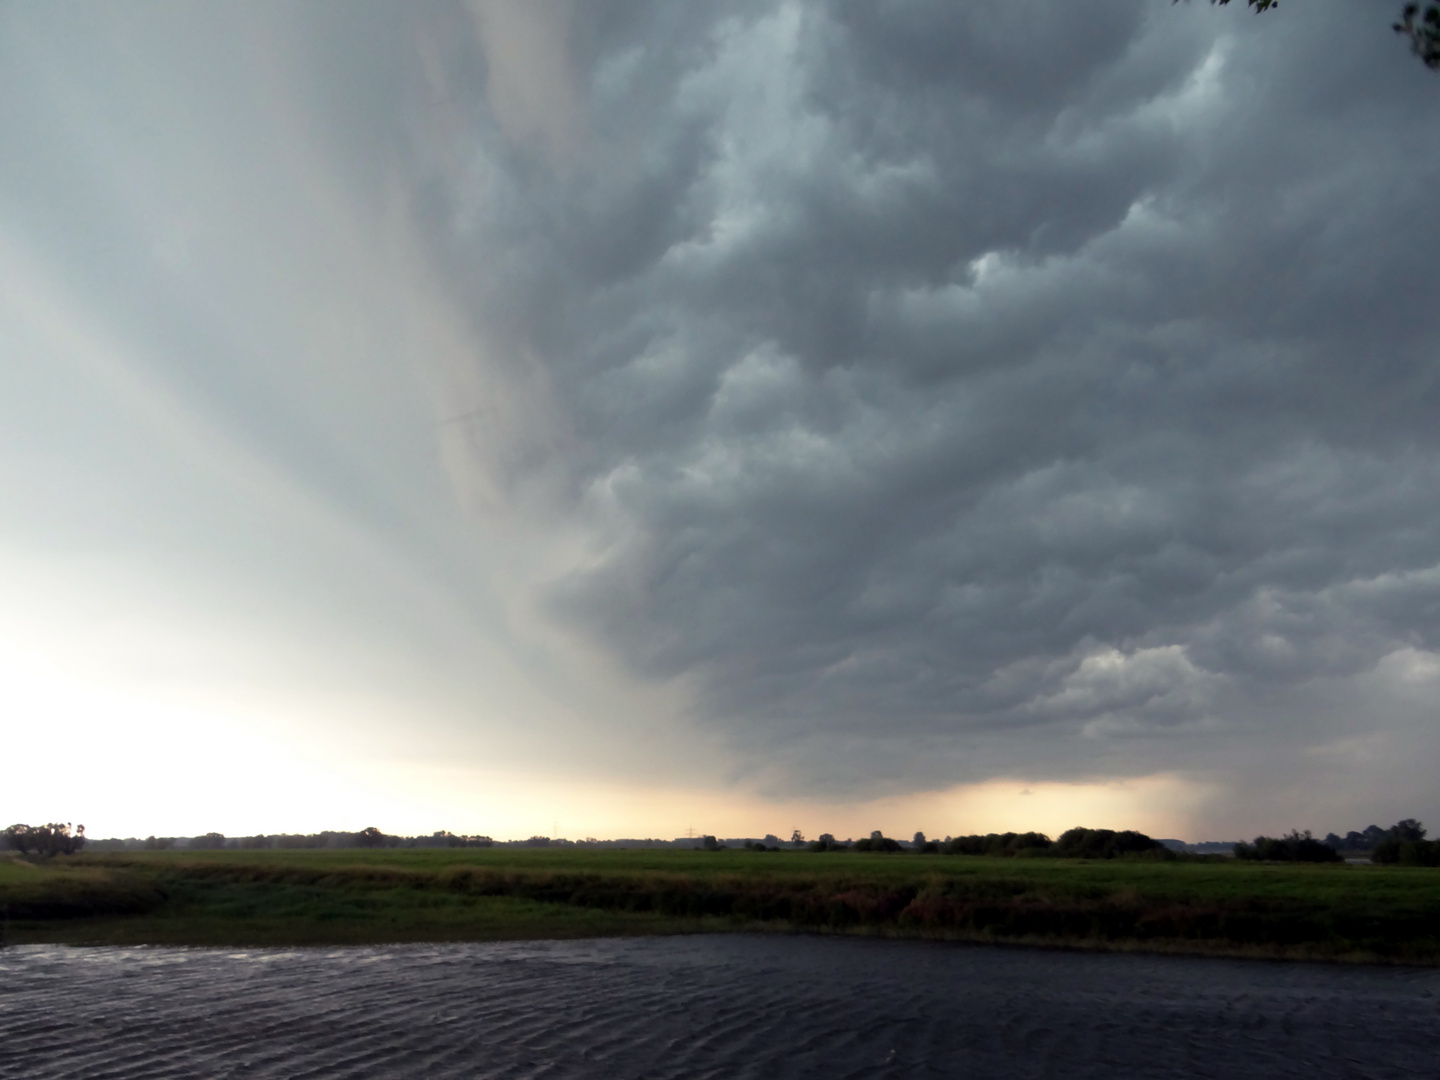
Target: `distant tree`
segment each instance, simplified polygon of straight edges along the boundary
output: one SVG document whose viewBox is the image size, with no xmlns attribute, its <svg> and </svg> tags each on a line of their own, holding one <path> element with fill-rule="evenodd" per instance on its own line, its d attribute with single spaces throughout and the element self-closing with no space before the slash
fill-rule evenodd
<svg viewBox="0 0 1440 1080">
<path fill-rule="evenodd" d="M 847 850 L 847 846 L 839 841 L 830 833 L 822 833 L 819 838 L 809 844 L 809 850 L 813 852 L 842 851 Z"/>
<path fill-rule="evenodd" d="M 1427 830 L 1417 819 L 1405 819 L 1396 823 L 1389 831 L 1389 838 L 1405 842 L 1412 842 L 1425 840 Z"/>
<path fill-rule="evenodd" d="M 926 837 L 923 831 L 917 831 L 912 839 L 913 846 L 918 850 L 923 850 L 926 843 Z"/>
<path fill-rule="evenodd" d="M 217 832 L 210 832 L 190 839 L 189 848 L 195 850 L 209 850 L 224 849 L 226 842 L 226 838 L 224 834 Z"/>
<path fill-rule="evenodd" d="M 1341 861 L 1341 857 L 1336 849 L 1314 838 L 1310 830 L 1301 831 L 1293 830 L 1281 838 L 1257 836 L 1252 844 L 1239 843 L 1235 845 L 1234 852 L 1237 859 L 1248 860 L 1325 863 Z"/>
<path fill-rule="evenodd" d="M 789 842 L 797 846 L 803 845 L 806 842 L 800 829 L 797 828 L 792 831 L 792 835 Z"/>
<path fill-rule="evenodd" d="M 356 836 L 356 844 L 363 848 L 377 848 L 383 846 L 385 839 L 384 835 L 379 828 L 372 826 L 362 829 Z"/>
<path fill-rule="evenodd" d="M 1427 829 L 1416 819 L 1404 819 L 1386 831 L 1385 837 L 1374 845 L 1371 854 L 1372 861 L 1378 864 L 1395 864 L 1417 866 L 1440 866 L 1440 842 L 1425 840 Z"/>
<path fill-rule="evenodd" d="M 854 842 L 853 849 L 858 852 L 864 851 L 877 852 L 897 852 L 902 850 L 900 843 L 896 840 L 884 837 L 880 830 L 876 830 L 871 833 L 870 837 Z"/>
<path fill-rule="evenodd" d="M 1409 39 L 1412 52 L 1430 70 L 1440 70 L 1440 0 L 1433 0 L 1423 6 L 1419 3 L 1406 3 L 1401 11 L 1400 20 L 1392 25 L 1393 31 Z M 1247 5 L 1258 14 L 1279 7 L 1279 0 L 1247 0 Z M 1211 0 L 1212 4 L 1227 6 L 1231 0 Z"/>
<path fill-rule="evenodd" d="M 85 845 L 85 826 L 53 822 L 43 826 L 32 826 L 18 823 L 7 828 L 0 835 L 4 841 L 4 846 L 18 851 L 22 854 L 35 854 L 44 856 L 67 855 L 77 852 Z"/>
<path fill-rule="evenodd" d="M 1071 857 L 1109 859 L 1124 855 L 1152 854 L 1158 857 L 1174 857 L 1162 843 L 1134 830 L 1117 831 L 1105 829 L 1074 828 L 1063 833 L 1055 843 L 1053 853 L 1060 856 Z"/>
<path fill-rule="evenodd" d="M 1388 839 L 1376 845 L 1371 854 L 1372 861 L 1377 864 L 1433 867 L 1440 866 L 1440 842 L 1427 840 L 1411 841 L 1403 841 L 1396 839 Z"/>
<path fill-rule="evenodd" d="M 1054 845 L 1046 834 L 1034 832 L 1022 834 L 1009 832 L 1004 834 L 973 835 L 947 838 L 939 850 L 948 855 L 984 855 L 1009 857 L 1019 855 L 1030 855 L 1044 853 Z"/>
</svg>

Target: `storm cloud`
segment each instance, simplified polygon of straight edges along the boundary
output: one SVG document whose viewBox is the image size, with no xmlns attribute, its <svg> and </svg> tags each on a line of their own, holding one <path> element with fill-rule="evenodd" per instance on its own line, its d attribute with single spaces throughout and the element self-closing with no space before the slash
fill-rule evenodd
<svg viewBox="0 0 1440 1080">
<path fill-rule="evenodd" d="M 1160 0 L 956 4 L 925 0 L 704 4 L 479 1 L 263 16 L 244 56 L 274 64 L 277 107 L 298 117 L 292 138 L 339 180 L 365 229 L 394 238 L 449 329 L 393 346 L 433 367 L 437 405 L 426 430 L 474 534 L 417 508 L 407 473 L 372 445 L 327 454 L 309 423 L 326 405 L 240 408 L 260 439 L 401 548 L 463 609 L 485 610 L 490 593 L 464 585 L 462 536 L 481 536 L 480 573 L 531 618 L 600 655 L 635 686 L 674 691 L 686 702 L 673 719 L 723 749 L 728 776 L 763 793 L 865 798 L 1004 777 L 1060 780 L 1182 773 L 1238 785 L 1261 762 L 1278 788 L 1336 774 L 1336 748 L 1373 743 L 1367 783 L 1391 768 L 1419 776 L 1440 761 L 1430 694 L 1440 669 L 1440 311 L 1437 283 L 1440 80 L 1411 58 L 1376 5 L 1319 1 L 1265 14 Z M 210 13 L 156 46 L 166 63 L 222 39 L 229 22 Z M 247 123 L 260 123 L 222 70 L 181 73 Z M 232 365 L 211 368 L 229 402 L 255 388 Z M 122 309 L 128 282 L 95 285 Z M 40 206 L 38 186 L 9 205 Z"/>
<path fill-rule="evenodd" d="M 579 5 L 566 28 L 585 118 L 565 162 L 526 137 L 485 141 L 483 196 L 467 205 L 462 184 L 435 179 L 429 231 L 486 323 L 545 360 L 573 436 L 566 462 L 571 509 L 595 537 L 591 558 L 546 587 L 548 610 L 603 642 L 644 679 L 695 678 L 703 716 L 760 759 L 785 758 L 790 782 L 931 783 L 1003 767 L 1083 774 L 1119 757 L 1127 768 L 1158 768 L 1231 739 L 1298 745 L 1331 737 L 1301 713 L 1257 715 L 1251 704 L 1315 680 L 1367 673 L 1389 654 L 1437 647 L 1440 570 L 1436 389 L 1440 320 L 1434 303 L 1438 87 L 1367 7 L 1326 3 L 1263 18 L 1155 3 L 962 5 L 900 2 L 692 9 Z"/>
</svg>

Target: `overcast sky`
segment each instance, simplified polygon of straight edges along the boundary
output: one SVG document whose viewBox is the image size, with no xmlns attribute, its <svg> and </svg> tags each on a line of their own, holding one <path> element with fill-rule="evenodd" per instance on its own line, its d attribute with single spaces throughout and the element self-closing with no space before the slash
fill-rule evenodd
<svg viewBox="0 0 1440 1080">
<path fill-rule="evenodd" d="M 92 835 L 345 829 L 571 835 L 945 833 L 1104 824 L 1202 840 L 1440 815 L 1440 78 L 1409 56 L 1383 3 L 1312 0 L 1266 14 L 1159 0 L 729 2 L 480 0 L 467 4 L 0 4 L 0 710 L 6 745 L 0 818 L 86 820 Z"/>
</svg>

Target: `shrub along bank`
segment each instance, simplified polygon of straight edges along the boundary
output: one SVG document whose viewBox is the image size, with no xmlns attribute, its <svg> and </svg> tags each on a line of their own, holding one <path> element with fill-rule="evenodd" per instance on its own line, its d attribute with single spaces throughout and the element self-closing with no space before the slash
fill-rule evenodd
<svg viewBox="0 0 1440 1080">
<path fill-rule="evenodd" d="M 1440 876 L 1423 869 L 1154 860 L 1124 856 L 1098 861 L 837 853 L 818 858 L 805 852 L 485 850 L 436 850 L 213 852 L 75 856 L 61 865 L 15 865 L 0 873 L 0 911 L 9 941 L 130 942 L 247 945 L 482 939 L 746 929 L 832 932 L 1254 955 L 1435 961 L 1440 958 Z"/>
</svg>

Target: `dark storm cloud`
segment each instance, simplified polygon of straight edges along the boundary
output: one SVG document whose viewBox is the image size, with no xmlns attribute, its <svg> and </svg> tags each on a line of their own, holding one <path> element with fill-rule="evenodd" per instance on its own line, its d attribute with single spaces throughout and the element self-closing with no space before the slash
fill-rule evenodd
<svg viewBox="0 0 1440 1080">
<path fill-rule="evenodd" d="M 577 511 L 601 539 L 595 561 L 552 586 L 550 606 L 650 679 L 697 678 L 706 718 L 761 754 L 826 744 L 839 767 L 883 784 L 1034 766 L 1056 773 L 1093 771 L 1120 752 L 1130 769 L 1174 766 L 1177 738 L 1307 740 L 1304 715 L 1245 720 L 1259 696 L 1317 678 L 1363 673 L 1396 649 L 1440 646 L 1440 459 L 1435 418 L 1440 322 L 1434 301 L 1439 82 L 1407 58 L 1374 9 L 1334 4 L 1268 16 L 1138 1 L 1091 7 L 1067 4 L 840 3 L 794 8 L 580 7 L 572 29 L 587 135 L 568 163 L 548 164 L 533 144 L 486 136 L 483 196 L 431 208 L 431 234 L 484 319 L 546 359 L 576 439 L 569 465 Z M 796 764 L 801 784 L 826 770 Z"/>
</svg>

